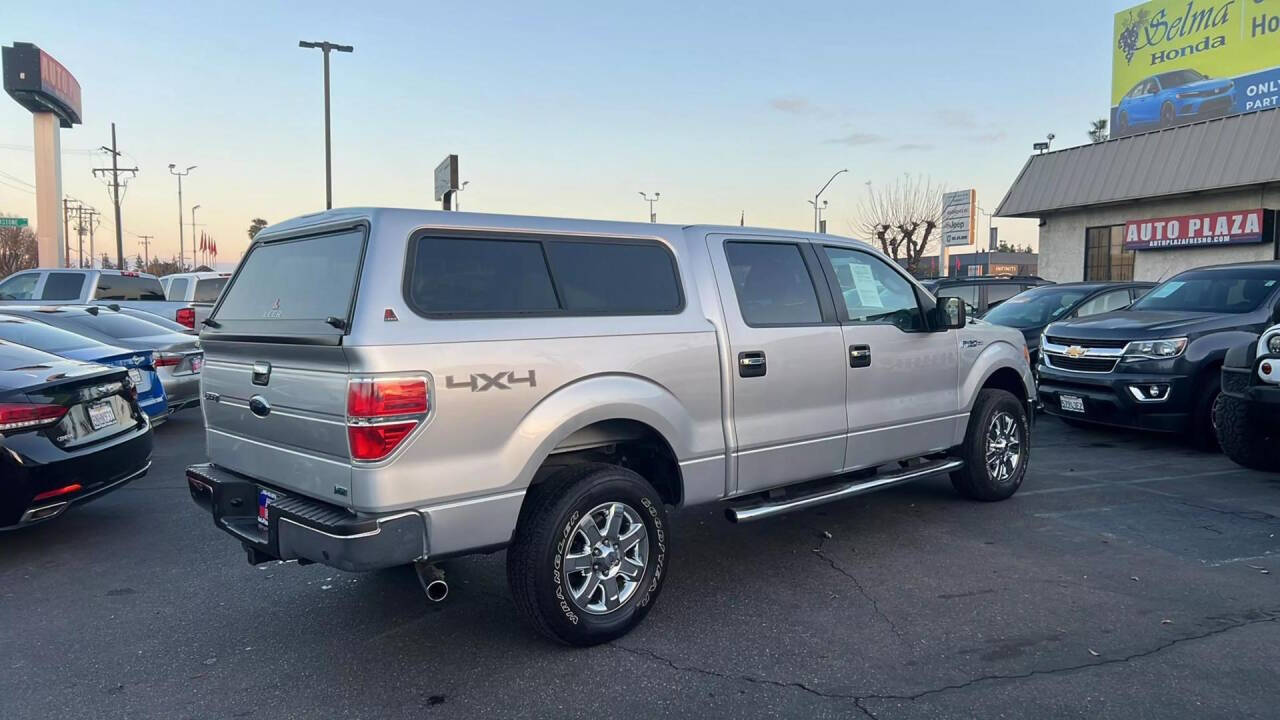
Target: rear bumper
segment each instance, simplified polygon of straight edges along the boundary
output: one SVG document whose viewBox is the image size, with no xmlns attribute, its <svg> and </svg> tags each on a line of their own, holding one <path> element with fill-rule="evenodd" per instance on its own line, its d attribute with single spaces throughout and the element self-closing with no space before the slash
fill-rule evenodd
<svg viewBox="0 0 1280 720">
<path fill-rule="evenodd" d="M 254 480 L 211 464 L 189 466 L 186 473 L 192 500 L 212 514 L 215 525 L 242 542 L 251 565 L 278 559 L 320 563 L 346 571 L 363 571 L 408 564 L 428 556 L 427 527 L 422 514 L 413 510 L 381 514 L 356 515 L 342 508 L 265 487 Z M 267 504 L 265 525 L 258 520 L 259 490 L 267 489 L 279 496 Z"/>
<path fill-rule="evenodd" d="M 200 402 L 200 373 L 195 373 L 183 375 L 161 375 L 161 382 L 165 392 L 170 413 L 191 407 L 198 406 Z"/>
</svg>

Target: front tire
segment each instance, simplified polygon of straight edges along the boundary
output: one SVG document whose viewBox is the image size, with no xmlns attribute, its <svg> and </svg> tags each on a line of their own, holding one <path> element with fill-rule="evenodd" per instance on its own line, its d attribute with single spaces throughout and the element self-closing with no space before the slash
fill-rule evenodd
<svg viewBox="0 0 1280 720">
<path fill-rule="evenodd" d="M 553 640 L 574 646 L 589 646 L 620 638 L 641 622 L 655 602 L 668 572 L 668 536 L 666 511 L 662 499 L 650 483 L 636 473 L 614 465 L 591 463 L 570 467 L 529 490 L 507 557 L 508 580 L 518 612 L 537 630 Z"/>
<path fill-rule="evenodd" d="M 1214 422 L 1217 439 L 1224 454 L 1237 464 L 1250 469 L 1280 473 L 1280 431 L 1263 423 L 1250 421 L 1247 403 L 1236 398 L 1220 394 L 1214 407 Z"/>
<path fill-rule="evenodd" d="M 980 391 L 974 405 L 960 453 L 965 462 L 964 468 L 951 473 L 952 484 L 961 495 L 971 499 L 990 502 L 1004 500 L 1015 494 L 1024 479 L 1030 451 L 1030 435 L 1025 406 L 1012 394 L 1004 390 L 987 388 Z"/>
<path fill-rule="evenodd" d="M 1214 367 L 1202 388 L 1193 408 L 1193 412 L 1188 429 L 1189 439 L 1193 446 L 1205 452 L 1215 452 L 1219 449 L 1215 426 L 1215 410 L 1216 402 L 1220 396 L 1221 384 L 1221 372 Z"/>
</svg>

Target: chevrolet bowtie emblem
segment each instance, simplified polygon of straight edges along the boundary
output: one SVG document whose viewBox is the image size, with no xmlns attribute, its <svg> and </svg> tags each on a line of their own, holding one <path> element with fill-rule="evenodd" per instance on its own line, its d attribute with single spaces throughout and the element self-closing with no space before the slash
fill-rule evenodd
<svg viewBox="0 0 1280 720">
<path fill-rule="evenodd" d="M 1070 358 L 1075 359 L 1084 356 L 1087 352 L 1086 348 L 1076 345 L 1066 348 L 1065 354 Z"/>
</svg>

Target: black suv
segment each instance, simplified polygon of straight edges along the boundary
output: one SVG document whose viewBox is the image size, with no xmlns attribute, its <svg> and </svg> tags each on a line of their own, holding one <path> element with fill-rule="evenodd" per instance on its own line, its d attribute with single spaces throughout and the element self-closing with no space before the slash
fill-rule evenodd
<svg viewBox="0 0 1280 720">
<path fill-rule="evenodd" d="M 976 317 L 1029 288 L 1053 283 L 1037 276 L 990 276 L 948 277 L 925 281 L 922 284 L 936 297 L 959 297 L 965 301 L 969 315 Z"/>
<path fill-rule="evenodd" d="M 1072 420 L 1170 432 L 1186 432 L 1197 445 L 1207 448 L 1216 445 L 1211 412 L 1221 387 L 1221 368 L 1228 349 L 1252 342 L 1264 328 L 1280 320 L 1280 261 L 1206 267 L 1184 272 L 1154 288 L 1127 309 L 1050 324 L 1045 330 L 1041 347 L 1039 398 L 1047 412 Z"/>
</svg>

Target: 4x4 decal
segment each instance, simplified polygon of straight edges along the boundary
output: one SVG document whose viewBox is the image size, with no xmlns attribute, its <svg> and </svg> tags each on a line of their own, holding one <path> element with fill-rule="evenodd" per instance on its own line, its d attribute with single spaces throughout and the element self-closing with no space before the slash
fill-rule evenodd
<svg viewBox="0 0 1280 720">
<path fill-rule="evenodd" d="M 483 373 L 473 373 L 466 382 L 456 381 L 452 375 L 445 376 L 445 385 L 447 389 L 459 389 L 468 388 L 473 392 L 484 392 L 490 389 L 505 390 L 513 389 L 510 386 L 519 383 L 527 383 L 531 388 L 536 386 L 535 370 L 529 369 L 525 377 L 517 377 L 514 371 L 504 371 L 491 375 Z"/>
</svg>

